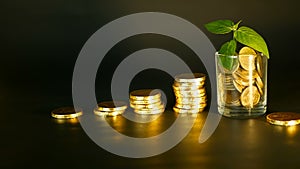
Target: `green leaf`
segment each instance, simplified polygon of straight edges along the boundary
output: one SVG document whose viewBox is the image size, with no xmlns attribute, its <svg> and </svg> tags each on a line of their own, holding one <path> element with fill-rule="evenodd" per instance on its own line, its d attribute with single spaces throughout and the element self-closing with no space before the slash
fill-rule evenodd
<svg viewBox="0 0 300 169">
<path fill-rule="evenodd" d="M 205 24 L 205 28 L 212 33 L 217 34 L 223 34 L 230 33 L 233 29 L 234 22 L 233 22 L 230 20 L 219 20 L 215 21 Z"/>
<path fill-rule="evenodd" d="M 220 51 L 219 49 L 219 54 L 223 54 L 219 57 L 220 59 L 220 63 L 221 61 L 222 66 L 228 70 L 232 70 L 234 63 L 234 58 L 232 57 L 226 57 L 229 56 L 234 56 L 237 44 L 235 40 L 230 40 L 232 41 L 227 42 L 222 45 Z"/>
<path fill-rule="evenodd" d="M 225 43 L 222 45 L 220 50 L 219 51 L 220 54 L 223 54 L 229 56 L 229 55 L 233 56 L 235 53 L 236 47 L 237 45 L 235 40 L 230 40 L 230 41 Z"/>
<path fill-rule="evenodd" d="M 239 42 L 256 50 L 263 53 L 268 58 L 269 58 L 269 54 L 266 42 L 264 40 L 257 32 L 250 28 L 245 26 L 243 26 L 241 27 L 235 31 L 234 32 L 234 38 Z"/>
<path fill-rule="evenodd" d="M 239 25 L 242 21 L 241 19 L 239 22 L 238 22 L 234 25 L 233 26 L 233 31 L 237 30 L 237 29 Z"/>
</svg>

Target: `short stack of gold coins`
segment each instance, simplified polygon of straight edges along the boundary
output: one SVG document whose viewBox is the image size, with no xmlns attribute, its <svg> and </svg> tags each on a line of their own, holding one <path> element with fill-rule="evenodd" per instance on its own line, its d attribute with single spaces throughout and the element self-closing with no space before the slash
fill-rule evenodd
<svg viewBox="0 0 300 169">
<path fill-rule="evenodd" d="M 180 74 L 176 76 L 175 75 L 175 80 L 173 84 L 173 90 L 176 97 L 176 102 L 174 107 L 173 108 L 174 111 L 178 113 L 197 113 L 202 112 L 205 108 L 207 104 L 207 99 L 205 87 L 205 82 L 206 78 L 205 74 L 201 73 L 192 73 L 190 74 Z"/>
<path fill-rule="evenodd" d="M 127 107 L 127 103 L 122 101 L 107 101 L 103 102 L 100 102 L 98 105 L 98 107 L 94 109 L 94 114 L 98 115 L 99 116 L 115 116 L 123 114 L 126 111 Z"/>
<path fill-rule="evenodd" d="M 165 108 L 165 106 L 161 99 L 161 93 L 159 90 L 155 89 L 139 89 L 141 90 L 136 90 L 131 92 L 130 95 L 130 105 L 133 109 L 135 113 L 140 114 L 159 114 L 164 112 Z"/>
</svg>

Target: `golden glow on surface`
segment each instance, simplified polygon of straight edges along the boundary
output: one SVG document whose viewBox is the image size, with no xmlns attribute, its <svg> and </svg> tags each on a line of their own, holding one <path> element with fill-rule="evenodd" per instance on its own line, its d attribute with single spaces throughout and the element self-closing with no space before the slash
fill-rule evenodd
<svg viewBox="0 0 300 169">
<path fill-rule="evenodd" d="M 288 126 L 286 130 L 287 131 L 287 135 L 291 137 L 295 136 L 299 131 L 299 126 Z"/>
<path fill-rule="evenodd" d="M 75 124 L 79 123 L 79 120 L 76 118 L 71 118 L 69 119 L 55 119 L 55 122 L 59 124 L 65 124 L 70 123 L 71 124 Z"/>
</svg>

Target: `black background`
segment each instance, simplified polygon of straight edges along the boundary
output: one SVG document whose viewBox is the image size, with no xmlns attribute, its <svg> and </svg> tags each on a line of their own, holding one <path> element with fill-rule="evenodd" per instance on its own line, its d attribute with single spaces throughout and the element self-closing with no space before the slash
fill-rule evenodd
<svg viewBox="0 0 300 169">
<path fill-rule="evenodd" d="M 72 105 L 72 78 L 73 68 L 77 57 L 83 45 L 92 34 L 104 25 L 117 18 L 130 14 L 140 12 L 163 12 L 173 14 L 188 20 L 204 31 L 214 45 L 218 49 L 223 42 L 229 40 L 231 36 L 212 35 L 204 29 L 203 25 L 208 22 L 219 19 L 230 19 L 234 21 L 243 20 L 242 24 L 253 28 L 264 37 L 269 47 L 270 55 L 268 74 L 268 112 L 277 111 L 300 111 L 299 98 L 300 93 L 299 86 L 299 33 L 300 27 L 299 2 L 294 0 L 261 0 L 243 1 L 239 0 L 227 1 L 219 1 L 211 0 L 207 1 L 195 0 L 186 1 L 172 0 L 159 1 L 155 0 L 151 1 L 130 0 L 124 1 L 107 1 L 61 0 L 43 1 L 31 0 L 25 1 L 17 0 L 1 1 L 0 14 L 1 32 L 0 101 L 3 109 L 0 120 L 2 133 L 1 144 L 2 153 L 1 164 L 7 167 L 22 166 L 38 167 L 32 163 L 41 164 L 33 159 L 38 156 L 37 152 L 46 158 L 49 164 L 56 155 L 51 150 L 43 151 L 35 151 L 48 146 L 53 135 L 47 139 L 42 133 L 46 132 L 40 123 L 39 118 L 48 118 L 51 110 L 60 106 Z M 105 81 L 96 81 L 96 92 L 98 100 L 104 100 L 109 98 L 106 88 L 110 85 L 110 74 L 121 60 L 133 52 L 144 48 L 153 47 L 162 48 L 174 52 L 187 62 L 194 71 L 205 71 L 200 60 L 183 44 L 171 38 L 150 34 L 136 36 L 126 39 L 115 46 L 106 56 L 97 75 L 106 77 Z M 166 74 L 156 70 L 149 70 L 140 73 L 132 83 L 132 89 L 144 87 L 153 87 L 162 88 L 173 99 L 169 87 L 173 79 Z M 90 146 L 98 147 L 86 138 Z M 157 78 L 151 81 L 146 80 L 155 75 Z M 160 78 L 165 79 L 165 83 L 161 85 Z M 114 155 L 106 155 L 106 158 L 114 158 Z M 56 151 L 66 151 L 60 149 Z M 22 160 L 25 156 L 27 160 Z"/>
</svg>

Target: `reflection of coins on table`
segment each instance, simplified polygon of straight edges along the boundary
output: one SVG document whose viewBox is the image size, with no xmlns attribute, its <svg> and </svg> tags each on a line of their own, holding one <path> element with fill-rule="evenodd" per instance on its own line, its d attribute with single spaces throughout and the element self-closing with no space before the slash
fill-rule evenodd
<svg viewBox="0 0 300 169">
<path fill-rule="evenodd" d="M 277 112 L 269 114 L 266 117 L 267 121 L 272 124 L 277 125 L 287 126 L 291 126 L 295 125 L 300 124 L 300 113 L 290 112 Z"/>
<path fill-rule="evenodd" d="M 94 114 L 98 115 L 99 116 L 116 116 L 121 114 L 124 113 L 127 108 L 127 104 L 126 102 L 118 101 L 104 101 L 106 102 L 101 102 L 99 103 L 97 108 L 94 109 Z"/>
<path fill-rule="evenodd" d="M 64 107 L 56 109 L 51 112 L 51 116 L 55 118 L 62 119 L 67 119 L 74 118 L 78 117 L 82 115 L 82 112 L 76 112 L 74 108 L 72 107 Z"/>
</svg>

